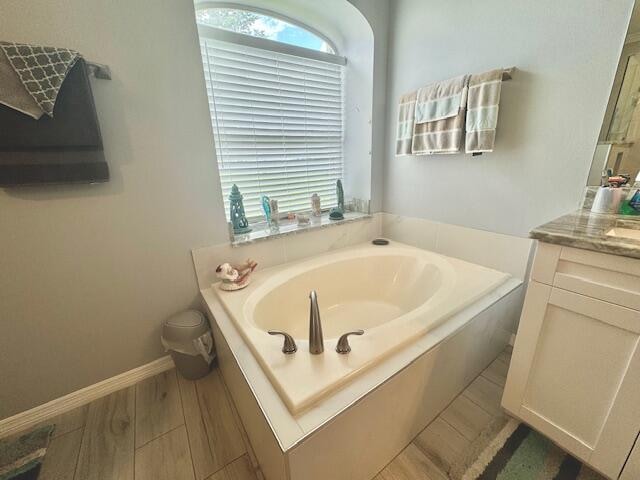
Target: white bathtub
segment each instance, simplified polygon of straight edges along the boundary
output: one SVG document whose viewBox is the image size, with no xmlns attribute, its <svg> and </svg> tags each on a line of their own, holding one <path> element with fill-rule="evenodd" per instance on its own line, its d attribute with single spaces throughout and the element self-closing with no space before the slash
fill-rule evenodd
<svg viewBox="0 0 640 480">
<path fill-rule="evenodd" d="M 250 286 L 243 290 L 228 292 L 214 288 L 223 306 L 290 412 L 295 415 L 312 405 L 404 345 L 415 340 L 447 319 L 498 287 L 510 278 L 509 274 L 393 242 L 387 246 L 360 245 L 299 262 L 257 271 Z M 325 352 L 319 355 L 311 355 L 308 350 L 309 306 L 309 291 L 317 290 L 325 342 Z M 340 334 L 362 328 L 366 333 L 361 337 L 350 336 L 351 353 L 342 356 L 334 351 Z M 296 339 L 298 352 L 289 356 L 282 353 L 282 337 L 267 334 L 270 329 L 286 331 Z"/>
</svg>

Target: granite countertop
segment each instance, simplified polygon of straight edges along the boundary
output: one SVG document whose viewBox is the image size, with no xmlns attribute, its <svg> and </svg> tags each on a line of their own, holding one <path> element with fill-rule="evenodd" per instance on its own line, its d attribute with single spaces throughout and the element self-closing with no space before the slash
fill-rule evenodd
<svg viewBox="0 0 640 480">
<path fill-rule="evenodd" d="M 640 241 L 622 237 L 614 237 L 606 234 L 613 228 L 624 228 L 640 230 L 640 217 L 626 216 L 614 214 L 599 214 L 593 213 L 588 209 L 582 209 L 563 216 L 552 221 L 535 228 L 530 233 L 530 237 L 544 242 L 591 250 L 603 253 L 636 258 L 640 258 Z"/>
</svg>

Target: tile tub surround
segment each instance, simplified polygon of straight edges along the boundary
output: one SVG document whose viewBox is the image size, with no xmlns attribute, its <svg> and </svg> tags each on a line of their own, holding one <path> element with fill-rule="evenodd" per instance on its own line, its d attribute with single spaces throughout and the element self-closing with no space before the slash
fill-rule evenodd
<svg viewBox="0 0 640 480">
<path fill-rule="evenodd" d="M 240 414 L 265 476 L 269 480 L 311 480 L 331 478 L 335 480 L 369 480 L 406 446 L 416 434 L 444 408 L 506 345 L 513 325 L 520 313 L 522 289 L 520 280 L 511 279 L 508 283 L 451 318 L 435 329 L 385 360 L 310 409 L 295 417 L 291 415 L 210 288 L 201 292 L 212 323 L 220 367 Z"/>
<path fill-rule="evenodd" d="M 434 252 L 508 273 L 522 280 L 526 278 L 533 243 L 530 239 L 441 223 L 423 219 L 377 212 L 369 217 L 354 221 L 331 225 L 324 228 L 299 231 L 293 234 L 235 246 L 227 243 L 192 249 L 192 257 L 199 288 L 203 289 L 218 281 L 215 275 L 215 267 L 224 262 L 239 263 L 251 257 L 258 262 L 258 270 L 265 268 L 335 250 L 382 237 Z"/>
<path fill-rule="evenodd" d="M 382 236 L 406 244 L 508 273 L 517 278 L 522 280 L 526 278 L 532 252 L 533 241 L 529 239 L 432 221 L 425 219 L 385 213 L 380 213 Z"/>
<path fill-rule="evenodd" d="M 253 230 L 246 234 L 234 234 L 231 243 L 234 246 L 241 246 L 247 244 L 276 238 L 280 237 L 293 235 L 316 229 L 327 228 L 346 223 L 363 220 L 371 218 L 371 214 L 351 211 L 346 211 L 342 220 L 330 220 L 328 211 L 324 213 L 319 217 L 314 217 L 311 213 L 307 213 L 311 222 L 306 225 L 298 225 L 297 219 L 290 220 L 286 218 L 280 219 L 279 228 L 275 230 L 270 229 L 266 222 L 262 222 L 250 225 Z"/>
<path fill-rule="evenodd" d="M 200 289 L 208 288 L 211 284 L 219 281 L 215 275 L 215 267 L 224 262 L 239 263 L 251 258 L 258 262 L 258 270 L 274 266 L 371 240 L 381 235 L 381 217 L 379 213 L 365 218 L 328 225 L 324 228 L 300 230 L 287 235 L 276 237 L 234 246 L 230 242 L 207 247 L 192 249 L 192 257 L 198 284 Z"/>
<path fill-rule="evenodd" d="M 535 228 L 530 233 L 530 237 L 544 242 L 616 255 L 636 258 L 640 258 L 640 241 L 619 237 L 609 236 L 605 234 L 613 228 L 626 228 L 640 230 L 640 217 L 592 213 L 586 209 L 581 209 Z"/>
<path fill-rule="evenodd" d="M 519 279 L 525 279 L 532 250 L 533 240 L 432 221 L 424 219 L 377 212 L 369 217 L 324 228 L 299 231 L 293 234 L 235 246 L 228 243 L 193 249 L 192 256 L 199 288 L 207 288 L 218 280 L 215 276 L 215 266 L 225 262 L 241 262 L 249 258 L 256 260 L 260 269 L 304 258 L 382 237 L 508 273 Z"/>
</svg>

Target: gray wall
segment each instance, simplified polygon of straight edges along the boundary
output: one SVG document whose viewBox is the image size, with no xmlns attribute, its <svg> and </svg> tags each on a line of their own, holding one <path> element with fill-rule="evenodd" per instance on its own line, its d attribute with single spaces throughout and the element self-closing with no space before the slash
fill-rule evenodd
<svg viewBox="0 0 640 480">
<path fill-rule="evenodd" d="M 107 158 L 112 170 L 112 180 L 104 185 L 43 187 L 0 192 L 0 419 L 154 360 L 164 354 L 158 340 L 161 322 L 169 315 L 197 302 L 197 290 L 189 249 L 228 242 L 192 3 L 188 0 L 63 0 L 3 0 L 0 4 L 0 39 L 76 48 L 88 58 L 111 66 L 113 81 L 93 81 Z M 386 42 L 387 0 L 356 1 L 375 22 L 374 29 L 383 26 L 382 42 Z M 384 105 L 379 99 L 373 112 L 381 133 Z M 381 167 L 383 152 L 378 141 L 377 163 Z M 384 82 L 385 64 L 375 65 Z M 386 46 L 382 44 L 383 56 L 376 56 L 376 62 L 386 60 Z M 384 85 L 374 87 L 384 93 Z"/>
<path fill-rule="evenodd" d="M 525 237 L 532 227 L 575 209 L 582 194 L 631 10 L 634 0 L 511 0 L 487 0 L 474 2 L 427 0 L 397 0 L 392 2 L 389 52 L 387 154 L 384 166 L 383 211 Z M 465 155 L 447 155 L 395 158 L 394 145 L 398 99 L 401 94 L 432 82 L 463 74 L 510 66 L 518 67 L 514 80 L 503 85 L 496 152 L 476 157 Z"/>
<path fill-rule="evenodd" d="M 188 1 L 121 0 L 99 1 L 4 0 L 0 5 L 2 39 L 78 48 L 87 58 L 111 65 L 113 81 L 95 80 L 93 84 L 112 181 L 103 185 L 0 190 L 0 249 L 2 253 L 0 281 L 0 419 L 150 361 L 163 355 L 158 336 L 162 319 L 196 301 L 197 289 L 190 257 L 190 248 L 222 242 L 227 238 L 192 3 Z"/>
</svg>

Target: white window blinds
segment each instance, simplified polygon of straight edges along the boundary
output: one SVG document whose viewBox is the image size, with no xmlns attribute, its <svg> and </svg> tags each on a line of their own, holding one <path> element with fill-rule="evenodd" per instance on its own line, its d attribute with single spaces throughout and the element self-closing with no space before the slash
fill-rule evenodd
<svg viewBox="0 0 640 480">
<path fill-rule="evenodd" d="M 201 37 L 200 41 L 218 162 L 227 217 L 229 213 L 228 197 L 233 183 L 237 184 L 244 197 L 245 212 L 250 220 L 262 217 L 261 195 L 278 199 L 280 212 L 310 210 L 310 196 L 315 193 L 321 196 L 323 208 L 337 205 L 335 183 L 343 174 L 343 66 L 335 64 Z"/>
</svg>

